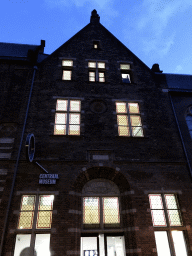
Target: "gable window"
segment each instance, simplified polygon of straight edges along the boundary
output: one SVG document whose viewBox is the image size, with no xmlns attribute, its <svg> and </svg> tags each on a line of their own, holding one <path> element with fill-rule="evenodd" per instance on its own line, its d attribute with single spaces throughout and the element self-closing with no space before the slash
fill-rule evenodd
<svg viewBox="0 0 192 256">
<path fill-rule="evenodd" d="M 20 233 L 21 234 L 17 234 L 15 247 L 14 256 L 27 255 L 50 255 L 50 232 L 52 220 L 53 203 L 54 199 L 54 195 L 23 195 L 21 200 L 21 204 L 18 224 L 17 228 Z"/>
<path fill-rule="evenodd" d="M 119 136 L 126 136 L 139 137 L 143 137 L 143 131 L 140 114 L 139 107 L 138 103 L 124 102 L 117 101 L 116 104 L 117 123 L 118 127 L 118 132 Z"/>
<path fill-rule="evenodd" d="M 121 76 L 123 84 L 124 83 L 131 83 L 131 78 L 130 71 L 131 73 L 131 68 L 130 64 L 120 64 Z"/>
<path fill-rule="evenodd" d="M 92 82 L 97 82 L 95 81 L 101 82 L 105 82 L 105 62 L 91 61 L 88 62 L 89 74 L 89 81 Z"/>
<path fill-rule="evenodd" d="M 94 49 L 98 49 L 99 47 L 99 41 L 93 41 L 93 47 Z"/>
<path fill-rule="evenodd" d="M 62 60 L 62 65 L 63 71 L 62 80 L 72 80 L 72 72 L 73 64 L 73 60 Z"/>
<path fill-rule="evenodd" d="M 54 131 L 54 135 L 80 135 L 80 131 L 81 105 L 81 101 L 79 100 L 61 99 L 57 99 L 56 107 L 55 120 Z"/>
<path fill-rule="evenodd" d="M 176 195 L 174 194 L 149 194 L 149 199 L 152 219 L 154 230 L 158 256 L 162 256 L 166 255 L 170 256 L 174 255 L 175 256 L 180 255 L 187 256 L 187 251 L 185 241 L 184 234 L 181 228 L 183 225 L 180 211 Z"/>
</svg>

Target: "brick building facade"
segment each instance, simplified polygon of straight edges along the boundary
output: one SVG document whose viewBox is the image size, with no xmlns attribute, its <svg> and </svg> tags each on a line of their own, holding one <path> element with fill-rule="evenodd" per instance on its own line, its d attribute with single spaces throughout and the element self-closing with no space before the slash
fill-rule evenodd
<svg viewBox="0 0 192 256">
<path fill-rule="evenodd" d="M 0 200 L 1 255 L 9 256 L 38 255 L 79 255 L 83 256 L 128 255 L 138 256 L 191 255 L 192 237 L 191 229 L 192 209 L 190 198 L 192 194 L 191 178 L 169 97 L 165 90 L 167 86 L 166 80 L 159 79 L 159 75 L 148 67 L 105 28 L 100 23 L 100 18 L 95 9 L 92 13 L 90 23 L 49 56 L 43 54 L 44 41 L 40 46 L 26 46 L 25 59 L 1 58 L 1 86 L 0 141 L 1 145 L 0 162 L 1 202 Z"/>
</svg>

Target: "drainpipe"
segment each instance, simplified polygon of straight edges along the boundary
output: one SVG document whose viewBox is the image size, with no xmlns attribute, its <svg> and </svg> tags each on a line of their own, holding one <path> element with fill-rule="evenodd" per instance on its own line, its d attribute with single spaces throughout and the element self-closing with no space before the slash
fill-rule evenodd
<svg viewBox="0 0 192 256">
<path fill-rule="evenodd" d="M 1 240 L 0 249 L 0 256 L 4 256 L 2 255 L 2 251 L 4 242 L 5 235 L 7 228 L 8 220 L 10 209 L 11 204 L 12 200 L 15 183 L 18 167 L 21 151 L 23 139 L 26 125 L 29 109 L 31 98 L 33 88 L 34 80 L 37 68 L 38 67 L 34 65 L 33 70 L 33 74 L 30 91 L 29 94 L 28 102 L 26 111 L 25 118 L 24 122 L 21 136 L 20 141 L 18 153 L 16 162 L 14 170 L 14 174 L 13 178 L 12 185 L 10 193 L 9 200 L 7 208 L 6 216 L 5 218 L 3 231 Z M 38 52 L 37 55 L 38 57 Z"/>
<path fill-rule="evenodd" d="M 169 96 L 171 103 L 172 107 L 175 118 L 179 132 L 182 143 L 182 144 L 186 158 L 188 165 L 191 177 L 192 179 L 192 170 L 190 162 L 188 156 L 184 141 L 183 140 L 182 134 L 181 131 L 178 120 L 176 114 L 174 107 L 174 106 L 171 95 L 169 92 Z"/>
</svg>

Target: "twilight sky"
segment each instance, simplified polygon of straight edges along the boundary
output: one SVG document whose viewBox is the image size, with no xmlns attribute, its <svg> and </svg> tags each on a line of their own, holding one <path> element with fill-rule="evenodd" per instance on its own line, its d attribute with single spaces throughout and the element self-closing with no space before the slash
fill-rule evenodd
<svg viewBox="0 0 192 256">
<path fill-rule="evenodd" d="M 150 69 L 154 63 L 159 63 L 161 69 L 165 73 L 192 74 L 192 0 L 88 0 L 1 0 L 0 17 L 0 42 L 30 44 L 34 44 L 39 45 L 42 38 L 46 41 L 45 53 L 50 54 L 69 39 L 76 33 L 90 22 L 91 11 L 95 8 L 100 16 L 100 22 L 127 47 L 144 62 Z"/>
</svg>

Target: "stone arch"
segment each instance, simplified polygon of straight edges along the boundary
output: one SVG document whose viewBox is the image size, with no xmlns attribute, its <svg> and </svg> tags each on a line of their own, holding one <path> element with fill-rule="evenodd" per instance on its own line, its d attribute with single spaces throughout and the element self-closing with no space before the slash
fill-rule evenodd
<svg viewBox="0 0 192 256">
<path fill-rule="evenodd" d="M 108 167 L 93 167 L 81 172 L 79 176 L 77 177 L 73 187 L 73 190 L 76 192 L 81 193 L 86 183 L 91 181 L 92 180 L 97 180 L 99 179 L 111 181 L 116 185 L 120 192 L 121 193 L 123 193 L 130 190 L 130 186 L 127 180 L 123 174 L 119 171 L 115 170 L 114 168 Z"/>
</svg>

